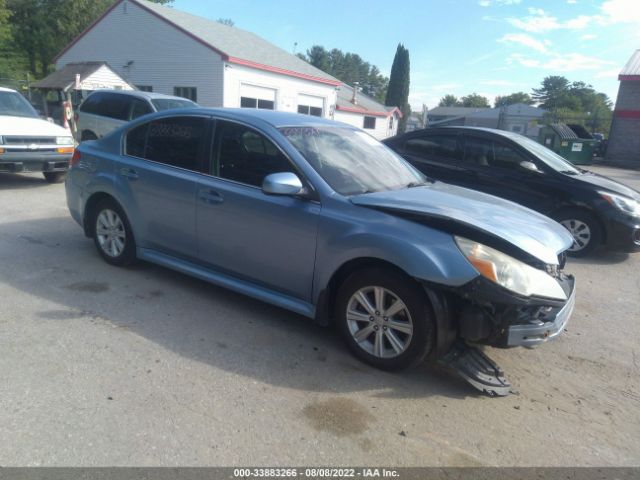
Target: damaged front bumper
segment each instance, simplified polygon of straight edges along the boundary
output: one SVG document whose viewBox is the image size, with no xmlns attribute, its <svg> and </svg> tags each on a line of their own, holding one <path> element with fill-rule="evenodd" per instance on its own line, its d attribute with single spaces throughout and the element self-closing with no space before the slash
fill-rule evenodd
<svg viewBox="0 0 640 480">
<path fill-rule="evenodd" d="M 516 324 L 508 327 L 506 341 L 506 346 L 519 346 L 532 347 L 556 337 L 562 333 L 574 310 L 576 299 L 576 293 L 575 282 L 571 277 L 571 293 L 565 305 L 559 308 L 552 308 L 549 313 L 542 317 L 534 319 L 530 322 L 525 324 Z"/>
<path fill-rule="evenodd" d="M 575 279 L 571 275 L 559 274 L 556 279 L 565 292 L 567 299 L 562 301 L 540 297 L 527 297 L 521 296 L 480 277 L 455 292 L 457 298 L 453 303 L 457 305 L 456 311 L 452 312 L 457 319 L 457 337 L 471 343 L 483 344 L 501 348 L 507 348 L 520 346 L 533 347 L 556 337 L 562 333 L 575 307 L 576 296 Z"/>
</svg>

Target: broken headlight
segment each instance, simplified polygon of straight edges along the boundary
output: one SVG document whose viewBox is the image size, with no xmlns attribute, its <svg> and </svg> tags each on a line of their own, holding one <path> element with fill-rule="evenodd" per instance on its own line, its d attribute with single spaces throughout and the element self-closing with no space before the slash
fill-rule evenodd
<svg viewBox="0 0 640 480">
<path fill-rule="evenodd" d="M 567 299 L 565 292 L 557 281 L 550 275 L 544 271 L 532 267 L 495 249 L 462 237 L 455 237 L 455 241 L 462 252 L 478 272 L 487 279 L 511 291 L 524 296 L 529 296 L 533 295 L 563 300 Z"/>
</svg>

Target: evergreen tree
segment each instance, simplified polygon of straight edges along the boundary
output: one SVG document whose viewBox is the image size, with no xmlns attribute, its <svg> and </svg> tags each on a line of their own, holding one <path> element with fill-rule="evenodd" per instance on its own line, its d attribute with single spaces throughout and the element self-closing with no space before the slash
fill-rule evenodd
<svg viewBox="0 0 640 480">
<path fill-rule="evenodd" d="M 403 116 L 399 123 L 398 129 L 398 133 L 403 133 L 406 128 L 406 123 L 411 112 L 410 106 L 408 101 L 410 82 L 410 66 L 409 51 L 401 44 L 399 44 L 393 62 L 385 101 L 385 105 L 398 107 L 401 111 Z"/>
</svg>

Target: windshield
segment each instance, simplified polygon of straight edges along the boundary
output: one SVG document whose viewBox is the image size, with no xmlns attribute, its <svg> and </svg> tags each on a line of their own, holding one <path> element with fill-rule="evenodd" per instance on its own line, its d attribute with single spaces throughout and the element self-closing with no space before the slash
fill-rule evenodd
<svg viewBox="0 0 640 480">
<path fill-rule="evenodd" d="M 520 135 L 513 135 L 509 137 L 533 154 L 551 168 L 559 172 L 577 175 L 582 172 L 577 169 L 568 161 L 545 146 L 535 141 Z"/>
<path fill-rule="evenodd" d="M 279 129 L 330 186 L 334 190 L 343 195 L 350 195 L 404 188 L 420 185 L 426 181 L 425 177 L 385 146 L 364 132 L 340 127 L 288 127 Z"/>
<path fill-rule="evenodd" d="M 157 111 L 161 111 L 173 109 L 186 108 L 193 108 L 199 106 L 195 103 L 186 99 L 172 99 L 152 99 L 151 101 Z"/>
<path fill-rule="evenodd" d="M 36 111 L 23 96 L 15 92 L 0 92 L 0 115 L 7 116 L 13 116 L 26 117 L 39 118 Z"/>
</svg>

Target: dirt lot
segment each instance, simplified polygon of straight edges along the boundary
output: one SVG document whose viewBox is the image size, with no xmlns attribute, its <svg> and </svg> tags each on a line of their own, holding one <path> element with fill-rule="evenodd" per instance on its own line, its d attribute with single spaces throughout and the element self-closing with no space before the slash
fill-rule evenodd
<svg viewBox="0 0 640 480">
<path fill-rule="evenodd" d="M 483 397 L 442 369 L 427 366 L 399 374 L 381 373 L 358 362 L 347 353 L 335 332 L 314 325 L 293 314 L 149 264 L 119 270 L 104 263 L 67 213 L 63 185 L 47 185 L 38 175 L 0 176 L 0 465 L 146 466 L 155 465 L 386 465 L 391 466 L 436 465 L 601 465 L 640 466 L 640 255 L 602 254 L 588 260 L 570 261 L 567 268 L 578 278 L 578 306 L 565 334 L 557 340 L 533 350 L 488 351 L 503 369 L 520 394 L 498 399 Z M 640 172 L 594 168 L 639 189 Z"/>
</svg>

